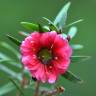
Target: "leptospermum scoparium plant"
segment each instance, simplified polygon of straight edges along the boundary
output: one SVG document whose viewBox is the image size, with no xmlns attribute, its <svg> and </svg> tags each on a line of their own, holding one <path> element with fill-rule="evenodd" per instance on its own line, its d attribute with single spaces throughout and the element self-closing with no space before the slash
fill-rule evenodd
<svg viewBox="0 0 96 96">
<path fill-rule="evenodd" d="M 77 63 L 80 61 L 85 60 L 90 57 L 88 56 L 74 56 L 74 51 L 83 48 L 83 46 L 79 44 L 71 44 L 70 42 L 77 32 L 77 26 L 76 28 L 75 24 L 82 21 L 82 19 L 79 20 L 71 23 L 67 25 L 66 24 L 68 10 L 70 6 L 71 3 L 69 1 L 62 9 L 56 17 L 54 21 L 53 22 L 47 18 L 43 17 L 44 20 L 48 22 L 47 23 L 46 25 L 37 24 L 26 22 L 21 22 L 21 25 L 30 30 L 32 31 L 30 33 L 26 32 L 19 32 L 20 35 L 25 37 L 25 39 L 21 41 L 15 38 L 10 35 L 7 35 L 8 38 L 20 48 L 20 53 L 14 48 L 10 45 L 5 42 L 1 42 L 1 46 L 8 49 L 11 52 L 15 54 L 16 58 L 14 61 L 12 57 L 10 57 L 3 53 L 0 53 L 0 70 L 5 73 L 9 75 L 5 75 L 10 82 L 1 87 L 0 88 L 0 95 L 3 95 L 13 91 L 16 90 L 16 96 L 56 96 L 58 95 L 63 96 L 64 89 L 63 84 L 61 85 L 56 84 L 59 82 L 60 82 L 60 76 L 66 78 L 66 79 L 75 83 L 82 83 L 82 80 L 78 77 L 68 70 L 69 65 L 72 64 Z M 17 69 L 18 67 L 19 72 L 15 72 L 2 63 L 6 63 L 6 62 Z M 69 28 L 69 30 L 67 34 L 65 34 L 64 30 L 65 28 Z M 32 93 L 29 94 L 28 91 L 30 88 Z M 25 91 L 27 90 L 28 92 Z M 50 88 L 49 86 L 50 84 Z"/>
</svg>

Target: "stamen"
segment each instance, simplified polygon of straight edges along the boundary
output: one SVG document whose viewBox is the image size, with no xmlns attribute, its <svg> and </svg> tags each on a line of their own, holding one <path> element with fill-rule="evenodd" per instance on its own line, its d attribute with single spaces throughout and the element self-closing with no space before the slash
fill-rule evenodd
<svg viewBox="0 0 96 96">
<path fill-rule="evenodd" d="M 42 58 L 46 57 L 44 56 L 43 54 Z"/>
<path fill-rule="evenodd" d="M 52 66 L 50 64 L 49 69 L 52 69 Z"/>
<path fill-rule="evenodd" d="M 31 44 L 35 43 L 33 42 L 35 41 L 31 41 Z"/>
<path fill-rule="evenodd" d="M 55 60 L 58 60 L 58 57 L 54 57 Z"/>
<path fill-rule="evenodd" d="M 51 46 L 51 50 L 53 47 L 53 43 Z"/>
<path fill-rule="evenodd" d="M 48 65 L 50 66 L 47 68 L 49 68 L 49 72 L 52 73 L 53 66 L 52 65 Z"/>
<path fill-rule="evenodd" d="M 52 58 L 52 54 L 51 54 L 50 50 L 47 49 L 47 48 L 43 48 L 39 51 L 38 56 L 38 60 L 39 58 L 43 65 L 44 64 L 48 64 Z"/>
<path fill-rule="evenodd" d="M 33 48 L 33 51 L 37 50 Z"/>
<path fill-rule="evenodd" d="M 36 55 L 33 55 L 33 59 L 36 59 Z"/>
</svg>

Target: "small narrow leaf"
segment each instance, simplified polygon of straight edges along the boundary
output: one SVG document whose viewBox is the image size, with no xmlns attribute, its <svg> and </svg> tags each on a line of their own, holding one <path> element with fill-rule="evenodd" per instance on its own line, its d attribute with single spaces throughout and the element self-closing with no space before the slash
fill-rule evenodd
<svg viewBox="0 0 96 96">
<path fill-rule="evenodd" d="M 68 38 L 66 37 L 68 36 L 64 33 L 62 33 L 63 40 L 64 39 Z"/>
<path fill-rule="evenodd" d="M 43 32 L 49 32 L 50 31 L 48 27 L 42 26 Z"/>
<path fill-rule="evenodd" d="M 14 43 L 19 46 L 21 45 L 21 42 L 15 38 L 9 35 L 6 36 Z"/>
<path fill-rule="evenodd" d="M 80 19 L 67 25 L 64 27 L 69 27 L 73 25 L 83 21 L 83 19 Z"/>
<path fill-rule="evenodd" d="M 66 22 L 67 18 L 67 13 L 69 8 L 71 4 L 69 1 L 61 10 L 57 16 L 54 22 L 54 23 L 57 27 L 58 24 L 59 29 L 62 29 L 64 26 Z"/>
<path fill-rule="evenodd" d="M 48 22 L 50 31 L 54 31 L 58 32 L 58 29 L 52 21 L 45 17 L 42 18 Z"/>
<path fill-rule="evenodd" d="M 10 61 L 9 64 L 13 66 L 21 69 L 22 68 L 22 64 L 19 62 L 14 61 Z"/>
<path fill-rule="evenodd" d="M 16 88 L 20 93 L 22 96 L 24 96 L 24 94 L 22 90 L 19 86 L 16 81 L 11 78 L 8 79 L 13 83 Z"/>
<path fill-rule="evenodd" d="M 18 74 L 12 70 L 2 64 L 0 64 L 0 70 L 9 75 L 13 77 L 14 78 L 18 79 L 20 82 L 22 80 L 22 76 L 21 78 L 20 74 Z"/>
<path fill-rule="evenodd" d="M 70 28 L 68 33 L 68 37 L 69 35 L 71 39 L 76 35 L 77 31 L 77 27 L 74 26 Z"/>
<path fill-rule="evenodd" d="M 42 32 L 40 33 L 44 32 L 43 29 L 43 27 L 39 24 L 38 23 L 39 28 L 39 32 Z"/>
<path fill-rule="evenodd" d="M 0 59 L 12 59 L 10 58 L 3 53 L 0 52 Z"/>
<path fill-rule="evenodd" d="M 0 59 L 0 63 L 5 62 L 10 62 L 10 60 L 8 59 Z"/>
<path fill-rule="evenodd" d="M 71 63 L 78 63 L 89 59 L 91 57 L 89 56 L 71 56 Z"/>
<path fill-rule="evenodd" d="M 53 24 L 49 24 L 50 31 L 54 31 L 58 32 L 58 30 Z"/>
<path fill-rule="evenodd" d="M 21 69 L 22 67 L 22 65 L 18 62 L 14 61 L 10 59 L 4 59 L 0 58 L 0 65 L 1 63 L 6 64 L 6 62 L 11 65 L 13 66 Z M 5 70 L 3 69 L 2 69 L 3 71 Z M 1 66 L 2 66 L 2 65 L 1 64 Z M 4 67 L 3 66 L 3 68 L 4 68 Z"/>
<path fill-rule="evenodd" d="M 17 58 L 20 58 L 20 55 L 18 51 L 10 45 L 5 42 L 1 42 L 0 45 L 5 48 L 12 52 L 12 53 L 16 55 Z"/>
<path fill-rule="evenodd" d="M 39 26 L 40 28 L 39 24 L 36 24 L 28 22 L 21 22 L 21 25 L 30 30 L 35 31 L 39 31 Z M 42 29 L 44 32 L 49 31 L 48 29 L 42 26 Z"/>
<path fill-rule="evenodd" d="M 68 80 L 71 81 L 75 83 L 82 83 L 84 81 L 82 80 L 71 72 L 72 71 L 66 71 L 62 76 Z"/>
<path fill-rule="evenodd" d="M 45 17 L 41 17 L 49 23 L 49 24 L 53 24 L 53 22 L 47 18 Z"/>
<path fill-rule="evenodd" d="M 49 26 L 45 26 L 47 25 L 43 26 L 43 27 L 45 30 L 46 31 L 50 31 Z"/>
<path fill-rule="evenodd" d="M 13 66 L 17 67 L 18 68 L 22 68 L 22 64 L 19 62 L 12 60 L 11 57 L 8 56 L 0 52 L 0 61 L 1 59 L 0 63 L 0 65 L 3 61 L 8 63 Z M 7 61 L 8 59 L 8 62 Z"/>
<path fill-rule="evenodd" d="M 27 36 L 31 35 L 30 34 L 26 32 L 22 31 L 20 31 L 19 34 L 26 37 Z"/>
<path fill-rule="evenodd" d="M 28 22 L 21 22 L 20 24 L 24 27 L 30 30 L 37 31 L 38 31 L 38 24 L 36 24 Z"/>
<path fill-rule="evenodd" d="M 15 86 L 10 82 L 8 83 L 7 84 L 2 86 L 1 88 L 0 86 L 0 96 L 2 96 L 14 90 L 15 88 Z"/>
<path fill-rule="evenodd" d="M 71 46 L 73 50 L 78 50 L 83 48 L 85 46 L 78 44 L 75 44 L 71 45 Z"/>
</svg>

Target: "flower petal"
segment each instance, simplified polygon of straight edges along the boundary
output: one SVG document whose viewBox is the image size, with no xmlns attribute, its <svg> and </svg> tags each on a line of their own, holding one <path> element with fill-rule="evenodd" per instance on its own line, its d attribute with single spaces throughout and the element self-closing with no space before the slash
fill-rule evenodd
<svg viewBox="0 0 96 96">
<path fill-rule="evenodd" d="M 33 53 L 37 53 L 40 48 L 41 48 L 40 41 L 41 34 L 37 32 L 32 33 L 30 36 L 29 36 L 26 38 L 25 39 L 22 43 L 20 49 L 23 55 L 26 55 L 30 53 L 30 54 Z M 38 39 L 37 40 L 37 38 L 38 38 Z"/>
<path fill-rule="evenodd" d="M 30 70 L 30 72 L 33 74 L 31 75 L 37 78 L 37 80 L 43 81 L 41 82 L 45 83 L 46 81 L 46 76 L 44 66 L 45 65 L 39 64 L 40 65 L 38 69 L 35 71 Z"/>
<path fill-rule="evenodd" d="M 53 63 L 55 67 L 57 67 L 58 70 L 61 75 L 63 72 L 63 75 L 68 68 L 70 63 L 70 59 L 62 58 L 57 60 L 52 60 L 52 64 Z"/>
<path fill-rule="evenodd" d="M 51 70 L 47 67 L 46 69 L 46 73 L 47 79 L 49 83 L 55 83 L 56 79 L 57 81 L 58 74 L 58 70 L 53 66 Z M 49 67 L 50 67 L 50 66 L 49 65 Z"/>
<path fill-rule="evenodd" d="M 51 31 L 53 32 L 49 32 L 43 33 L 40 40 L 43 47 L 45 47 L 50 48 L 52 45 L 57 34 L 55 31 Z"/>
<path fill-rule="evenodd" d="M 52 48 L 53 52 L 53 54 L 57 56 L 57 55 L 62 56 L 68 57 L 69 58 L 72 54 L 72 50 L 70 46 L 69 45 L 68 41 L 61 38 L 59 37 L 61 36 L 56 36 L 53 46 L 53 50 Z"/>
</svg>

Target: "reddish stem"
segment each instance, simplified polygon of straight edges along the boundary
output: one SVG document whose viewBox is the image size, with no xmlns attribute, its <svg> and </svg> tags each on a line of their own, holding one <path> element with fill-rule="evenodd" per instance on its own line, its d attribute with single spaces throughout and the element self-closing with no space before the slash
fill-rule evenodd
<svg viewBox="0 0 96 96">
<path fill-rule="evenodd" d="M 39 96 L 39 86 L 40 82 L 38 81 L 36 81 L 35 84 L 35 92 L 34 96 Z"/>
</svg>

